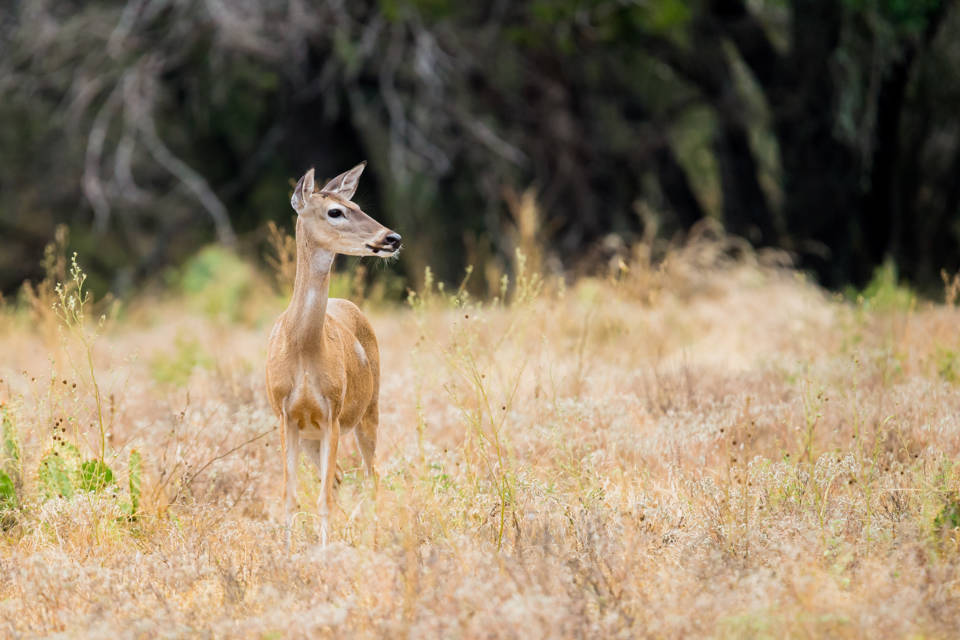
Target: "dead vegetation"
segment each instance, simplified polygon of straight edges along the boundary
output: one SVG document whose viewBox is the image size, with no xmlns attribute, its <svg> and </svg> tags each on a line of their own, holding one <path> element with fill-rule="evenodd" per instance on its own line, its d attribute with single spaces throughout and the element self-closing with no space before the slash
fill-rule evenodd
<svg viewBox="0 0 960 640">
<path fill-rule="evenodd" d="M 10 479 L 12 499 L 0 503 L 0 635 L 94 637 L 344 637 L 348 636 L 479 637 L 858 637 L 949 636 L 960 623 L 960 528 L 957 459 L 960 448 L 960 312 L 954 307 L 921 302 L 887 278 L 852 302 L 828 295 L 770 257 L 763 259 L 707 233 L 658 260 L 644 246 L 613 263 L 610 276 L 567 284 L 523 273 L 490 303 L 427 281 L 404 308 L 367 303 L 383 353 L 380 498 L 373 505 L 362 488 L 359 455 L 350 439 L 341 458 L 345 473 L 330 547 L 319 547 L 314 505 L 319 484 L 307 465 L 301 468 L 302 509 L 288 556 L 280 523 L 280 442 L 263 390 L 262 369 L 269 319 L 283 302 L 263 288 L 244 289 L 243 304 L 264 316 L 187 305 L 178 298 L 130 301 L 93 341 L 92 360 L 99 392 L 77 352 L 79 335 L 61 328 L 55 341 L 33 307 L 8 304 L 1 325 L 0 400 L 5 433 L 0 465 Z M 62 458 L 70 495 L 55 494 L 47 467 L 54 451 Z M 113 478 L 92 486 L 75 465 L 101 459 Z"/>
</svg>

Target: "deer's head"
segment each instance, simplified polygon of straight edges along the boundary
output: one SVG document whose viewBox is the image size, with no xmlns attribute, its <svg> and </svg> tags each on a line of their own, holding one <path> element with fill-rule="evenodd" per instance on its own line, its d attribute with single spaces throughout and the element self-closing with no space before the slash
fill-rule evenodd
<svg viewBox="0 0 960 640">
<path fill-rule="evenodd" d="M 313 167 L 300 178 L 291 197 L 291 205 L 298 215 L 298 233 L 306 233 L 306 239 L 311 245 L 345 255 L 389 257 L 395 255 L 401 248 L 401 236 L 377 222 L 365 213 L 351 200 L 357 189 L 359 178 L 366 164 L 364 162 L 332 179 L 321 189 L 316 189 Z"/>
</svg>

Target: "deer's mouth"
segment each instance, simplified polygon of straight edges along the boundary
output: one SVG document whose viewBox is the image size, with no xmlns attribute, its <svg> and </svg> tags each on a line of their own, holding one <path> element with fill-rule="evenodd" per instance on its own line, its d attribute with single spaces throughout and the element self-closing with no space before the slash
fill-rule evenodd
<svg viewBox="0 0 960 640">
<path fill-rule="evenodd" d="M 398 252 L 401 246 L 396 245 L 375 245 L 368 242 L 365 246 L 376 255 L 390 256 Z"/>
</svg>

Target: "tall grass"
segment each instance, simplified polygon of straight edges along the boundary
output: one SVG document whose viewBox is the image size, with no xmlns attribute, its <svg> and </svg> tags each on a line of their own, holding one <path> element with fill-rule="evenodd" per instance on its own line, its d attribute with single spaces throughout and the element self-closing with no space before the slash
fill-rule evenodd
<svg viewBox="0 0 960 640">
<path fill-rule="evenodd" d="M 887 274 L 857 297 L 831 297 L 788 268 L 780 255 L 760 255 L 706 227 L 681 246 L 640 246 L 615 256 L 607 273 L 564 283 L 539 271 L 550 258 L 520 252 L 487 300 L 470 295 L 472 271 L 455 285 L 438 284 L 428 270 L 404 307 L 367 300 L 382 352 L 381 427 L 377 456 L 383 482 L 375 500 L 364 490 L 359 453 L 346 438 L 331 546 L 320 548 L 314 519 L 304 518 L 288 554 L 279 512 L 280 442 L 263 390 L 262 370 L 268 321 L 286 302 L 270 288 L 229 280 L 244 291 L 242 313 L 208 310 L 185 294 L 125 301 L 124 314 L 102 325 L 85 312 L 86 343 L 73 333 L 79 325 L 29 301 L 4 308 L 0 369 L 0 635 L 288 637 L 366 636 L 506 637 L 949 637 L 960 622 L 955 576 L 960 564 L 960 392 L 949 353 L 960 353 L 959 316 L 946 278 L 948 305 L 920 301 Z M 319 488 L 313 469 L 302 466 L 302 501 L 307 514 Z M 67 258 L 51 282 L 72 282 Z M 219 287 L 216 269 L 202 287 Z"/>
</svg>

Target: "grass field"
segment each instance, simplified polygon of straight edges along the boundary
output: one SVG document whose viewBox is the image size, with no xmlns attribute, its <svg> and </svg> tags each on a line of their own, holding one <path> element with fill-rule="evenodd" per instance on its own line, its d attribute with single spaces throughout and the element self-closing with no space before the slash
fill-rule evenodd
<svg viewBox="0 0 960 640">
<path fill-rule="evenodd" d="M 560 285 L 530 275 L 507 287 L 506 300 L 478 303 L 455 291 L 424 287 L 407 305 L 365 304 L 379 338 L 383 364 L 378 465 L 383 481 L 374 501 L 351 435 L 343 440 L 342 479 L 330 546 L 320 548 L 314 514 L 318 483 L 313 468 L 301 466 L 301 509 L 288 553 L 281 520 L 279 436 L 262 387 L 266 334 L 285 302 L 239 261 L 176 294 L 155 295 L 71 313 L 69 285 L 58 317 L 52 285 L 0 314 L 0 397 L 4 434 L 0 456 L 0 637 L 290 637 L 951 637 L 960 629 L 960 317 L 952 288 L 946 305 L 917 301 L 887 273 L 856 300 L 827 294 L 791 271 L 747 254 L 733 260 L 722 244 L 703 242 L 675 251 L 654 269 L 639 255 L 609 276 Z"/>
</svg>

